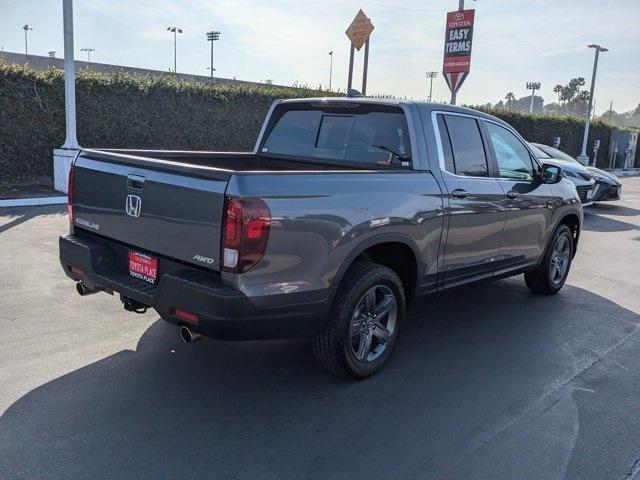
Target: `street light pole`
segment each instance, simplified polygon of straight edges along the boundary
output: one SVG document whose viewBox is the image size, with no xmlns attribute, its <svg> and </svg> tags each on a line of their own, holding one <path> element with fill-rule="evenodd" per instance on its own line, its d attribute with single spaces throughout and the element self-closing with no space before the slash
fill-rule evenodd
<svg viewBox="0 0 640 480">
<path fill-rule="evenodd" d="M 210 59 L 210 77 L 213 78 L 213 73 L 215 70 L 213 66 L 214 64 L 214 41 L 219 40 L 221 32 L 219 31 L 210 31 L 206 33 L 207 37 L 207 40 L 211 42 Z"/>
<path fill-rule="evenodd" d="M 330 58 L 330 70 L 329 87 L 329 91 L 332 91 L 332 73 L 333 55 L 333 50 L 329 52 Z"/>
<path fill-rule="evenodd" d="M 87 52 L 88 59 L 88 63 L 92 62 L 91 61 L 91 52 L 93 52 L 96 50 L 93 48 L 82 48 L 81 51 Z"/>
<path fill-rule="evenodd" d="M 535 91 L 540 89 L 541 85 L 540 82 L 527 82 L 526 86 L 527 90 L 532 90 L 530 105 L 529 113 L 533 113 L 533 108 L 535 93 Z"/>
<path fill-rule="evenodd" d="M 34 29 L 27 24 L 26 24 L 22 27 L 24 31 L 25 45 L 25 55 L 28 55 L 28 44 L 27 35 L 28 31 L 32 30 Z"/>
<path fill-rule="evenodd" d="M 432 100 L 432 95 L 433 79 L 438 76 L 438 72 L 432 71 L 428 72 L 426 72 L 426 77 L 430 79 L 429 97 L 428 100 L 430 103 Z"/>
<path fill-rule="evenodd" d="M 167 27 L 167 31 L 174 33 L 174 73 L 177 73 L 177 33 L 183 33 L 182 29 L 178 27 L 174 26 L 172 27 Z"/>
<path fill-rule="evenodd" d="M 595 53 L 591 84 L 588 105 L 585 115 L 585 126 L 581 154 L 576 158 L 579 162 L 585 165 L 589 163 L 590 159 L 586 152 L 587 147 L 592 105 L 598 62 L 600 52 L 605 52 L 609 49 L 593 44 L 587 47 L 595 49 Z M 594 157 L 594 167 L 595 165 L 595 159 Z"/>
</svg>

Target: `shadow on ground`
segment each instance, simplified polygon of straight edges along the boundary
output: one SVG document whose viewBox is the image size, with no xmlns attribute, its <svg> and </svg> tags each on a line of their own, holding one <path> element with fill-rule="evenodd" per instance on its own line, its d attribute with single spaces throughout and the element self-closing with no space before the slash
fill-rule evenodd
<svg viewBox="0 0 640 480">
<path fill-rule="evenodd" d="M 554 420 L 543 425 L 524 419 L 530 406 L 551 397 L 637 327 L 638 315 L 588 291 L 567 285 L 561 294 L 550 297 L 530 295 L 519 278 L 446 293 L 415 304 L 398 350 L 385 370 L 369 381 L 354 383 L 328 377 L 316 365 L 306 340 L 230 343 L 206 340 L 190 346 L 179 344 L 175 327 L 158 320 L 141 336 L 136 351 L 121 351 L 34 389 L 9 407 L 0 421 L 0 478 L 219 478 L 410 478 L 462 478 L 439 476 L 457 469 L 489 443 L 512 429 L 561 429 L 550 443 L 542 434 L 540 445 L 533 447 L 526 435 L 517 437 L 530 452 L 528 463 L 563 473 L 575 449 L 578 432 Z M 574 425 L 578 414 L 561 416 Z M 507 455 L 500 462 L 522 462 Z"/>
<path fill-rule="evenodd" d="M 58 205 L 54 205 L 50 206 L 27 207 L 9 208 L 0 208 L 0 218 L 9 217 L 9 221 L 3 224 L 0 224 L 0 234 L 28 221 L 40 216 L 56 215 L 65 214 L 67 210 L 66 205 L 62 206 Z"/>
</svg>

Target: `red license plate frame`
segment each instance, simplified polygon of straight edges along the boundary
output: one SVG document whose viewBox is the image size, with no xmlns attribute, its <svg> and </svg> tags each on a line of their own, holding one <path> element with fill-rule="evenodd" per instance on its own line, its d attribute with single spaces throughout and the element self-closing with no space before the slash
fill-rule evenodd
<svg viewBox="0 0 640 480">
<path fill-rule="evenodd" d="M 145 253 L 133 250 L 128 250 L 127 263 L 129 275 L 133 277 L 155 285 L 158 279 L 158 258 Z"/>
</svg>

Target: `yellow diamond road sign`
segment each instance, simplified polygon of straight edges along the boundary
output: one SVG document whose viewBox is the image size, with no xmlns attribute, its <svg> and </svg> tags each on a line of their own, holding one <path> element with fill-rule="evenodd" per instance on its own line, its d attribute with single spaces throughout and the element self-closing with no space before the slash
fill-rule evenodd
<svg viewBox="0 0 640 480">
<path fill-rule="evenodd" d="M 345 32 L 354 47 L 359 51 L 365 43 L 374 29 L 374 27 L 370 20 L 361 9 L 360 9 L 354 19 Z"/>
</svg>

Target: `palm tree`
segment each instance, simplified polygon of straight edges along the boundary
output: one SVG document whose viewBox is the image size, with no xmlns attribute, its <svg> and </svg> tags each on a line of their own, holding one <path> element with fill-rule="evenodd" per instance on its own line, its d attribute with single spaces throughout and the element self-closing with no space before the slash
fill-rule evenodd
<svg viewBox="0 0 640 480">
<path fill-rule="evenodd" d="M 514 96 L 513 92 L 508 92 L 505 97 L 507 108 L 510 108 L 513 101 L 514 102 L 515 100 L 515 94 Z"/>
<path fill-rule="evenodd" d="M 552 91 L 558 95 L 558 103 L 560 103 L 560 95 L 562 91 L 563 87 L 561 84 L 557 84 Z"/>
</svg>

